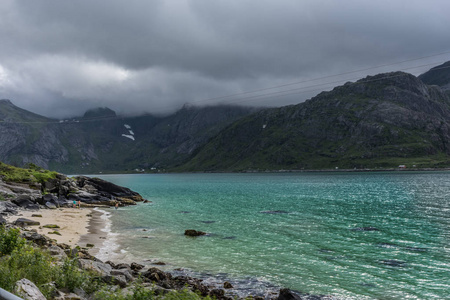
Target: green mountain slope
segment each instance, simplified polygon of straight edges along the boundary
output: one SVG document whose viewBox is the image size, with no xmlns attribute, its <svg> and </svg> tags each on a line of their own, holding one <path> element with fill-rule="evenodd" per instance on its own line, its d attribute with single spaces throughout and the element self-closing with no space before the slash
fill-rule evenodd
<svg viewBox="0 0 450 300">
<path fill-rule="evenodd" d="M 191 161 L 178 170 L 184 171 L 225 171 L 299 169 L 396 167 L 400 164 L 421 167 L 448 165 L 450 161 L 450 98 L 437 87 L 428 86 L 412 75 L 399 72 L 368 77 L 355 83 L 348 83 L 329 92 L 324 92 L 308 101 L 297 105 L 261 111 L 237 121 L 225 129 L 198 151 Z"/>
</svg>

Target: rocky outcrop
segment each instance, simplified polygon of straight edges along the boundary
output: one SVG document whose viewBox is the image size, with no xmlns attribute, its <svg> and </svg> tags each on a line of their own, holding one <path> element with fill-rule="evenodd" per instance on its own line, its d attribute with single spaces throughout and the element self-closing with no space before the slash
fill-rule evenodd
<svg viewBox="0 0 450 300">
<path fill-rule="evenodd" d="M 94 193 L 106 198 L 115 200 L 119 200 L 119 202 L 123 202 L 127 204 L 136 204 L 133 202 L 138 202 L 144 200 L 138 193 L 134 192 L 127 188 L 119 186 L 107 181 L 97 178 L 92 178 L 83 176 L 79 176 L 75 178 L 78 187 L 90 194 Z"/>
<path fill-rule="evenodd" d="M 79 201 L 86 206 L 113 206 L 117 203 L 121 206 L 134 205 L 139 201 L 144 201 L 141 195 L 127 188 L 119 186 L 101 179 L 82 176 L 71 178 L 61 174 L 57 174 L 56 177 L 39 184 L 32 182 L 27 183 L 3 182 L 0 178 L 0 197 L 12 199 L 8 201 L 0 201 L 0 214 L 15 214 L 18 209 L 22 209 L 37 210 L 41 207 L 52 209 L 63 207 L 72 207 L 73 201 Z"/>
</svg>

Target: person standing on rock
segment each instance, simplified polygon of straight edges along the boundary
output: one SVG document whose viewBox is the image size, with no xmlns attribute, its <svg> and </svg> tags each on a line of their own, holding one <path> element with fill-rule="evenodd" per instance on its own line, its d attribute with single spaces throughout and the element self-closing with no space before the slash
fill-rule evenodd
<svg viewBox="0 0 450 300">
<path fill-rule="evenodd" d="M 78 200 L 78 208 L 81 209 L 81 200 Z"/>
<path fill-rule="evenodd" d="M 73 200 L 73 208 L 76 208 L 76 200 Z"/>
</svg>

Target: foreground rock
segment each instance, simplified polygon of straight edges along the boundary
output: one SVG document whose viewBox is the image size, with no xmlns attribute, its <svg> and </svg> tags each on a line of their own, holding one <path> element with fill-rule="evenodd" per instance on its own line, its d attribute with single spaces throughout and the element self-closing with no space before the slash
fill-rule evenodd
<svg viewBox="0 0 450 300">
<path fill-rule="evenodd" d="M 24 218 L 18 218 L 14 223 L 14 225 L 22 227 L 31 226 L 35 226 L 40 225 L 40 222 Z"/>
<path fill-rule="evenodd" d="M 17 281 L 15 285 L 15 293 L 19 295 L 24 299 L 27 300 L 46 300 L 45 296 L 43 295 L 39 289 L 34 283 L 27 279 L 22 279 L 18 281 Z"/>
</svg>

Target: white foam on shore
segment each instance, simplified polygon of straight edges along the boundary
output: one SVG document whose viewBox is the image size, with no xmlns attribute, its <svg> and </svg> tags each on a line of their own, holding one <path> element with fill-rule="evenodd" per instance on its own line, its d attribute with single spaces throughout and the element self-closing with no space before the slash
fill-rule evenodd
<svg viewBox="0 0 450 300">
<path fill-rule="evenodd" d="M 103 261 L 112 260 L 119 255 L 119 250 L 120 246 L 117 241 L 118 233 L 111 232 L 112 222 L 110 219 L 112 213 L 97 208 L 93 209 L 103 214 L 100 217 L 104 223 L 104 227 L 100 230 L 106 233 L 106 237 L 96 255 L 96 257 Z"/>
</svg>

